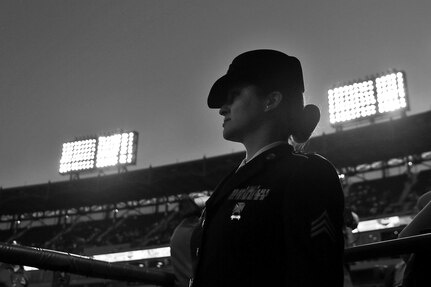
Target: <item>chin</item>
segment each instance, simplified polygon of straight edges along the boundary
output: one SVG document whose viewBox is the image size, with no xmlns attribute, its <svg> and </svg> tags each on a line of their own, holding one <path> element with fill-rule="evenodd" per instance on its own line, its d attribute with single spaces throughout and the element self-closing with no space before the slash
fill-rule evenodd
<svg viewBox="0 0 431 287">
<path fill-rule="evenodd" d="M 238 134 L 231 130 L 224 129 L 223 132 L 223 138 L 226 140 L 236 142 L 242 142 Z"/>
</svg>

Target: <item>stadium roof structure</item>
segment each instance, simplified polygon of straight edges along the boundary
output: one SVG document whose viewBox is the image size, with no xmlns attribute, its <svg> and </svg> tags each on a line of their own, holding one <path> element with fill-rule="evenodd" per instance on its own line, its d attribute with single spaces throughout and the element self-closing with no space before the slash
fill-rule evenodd
<svg viewBox="0 0 431 287">
<path fill-rule="evenodd" d="M 219 156 L 212 158 L 207 158 L 181 163 L 132 171 L 109 175 L 101 175 L 94 177 L 75 180 L 4 189 L 0 190 L 0 215 L 7 214 L 21 214 L 39 211 L 68 209 L 96 205 L 111 204 L 136 200 L 159 198 L 206 190 L 212 190 L 221 179 L 241 161 L 245 152 Z"/>
<path fill-rule="evenodd" d="M 424 152 L 431 151 L 431 111 L 428 112 L 404 117 L 395 120 L 391 120 L 362 127 L 312 138 L 308 143 L 307 150 L 317 152 L 328 158 L 338 168 L 349 166 L 355 166 L 364 163 L 370 163 L 376 161 L 382 161 Z"/>
<path fill-rule="evenodd" d="M 157 167 L 153 167 L 112 175 L 107 175 L 68 181 L 10 188 L 0 190 L 0 215 L 14 215 L 51 210 L 61 210 L 86 206 L 109 204 L 137 200 L 159 198 L 206 190 L 212 190 L 222 178 L 240 163 L 244 156 L 244 151 L 230 154 Z M 306 147 L 306 151 L 316 152 L 328 158 L 338 168 L 411 155 L 431 150 L 431 111 L 424 113 L 354 129 L 315 137 L 310 140 Z"/>
</svg>

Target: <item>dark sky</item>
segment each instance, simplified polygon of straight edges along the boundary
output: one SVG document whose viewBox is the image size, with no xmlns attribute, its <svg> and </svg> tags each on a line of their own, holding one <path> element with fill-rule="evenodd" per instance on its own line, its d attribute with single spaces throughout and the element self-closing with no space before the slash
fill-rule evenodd
<svg viewBox="0 0 431 287">
<path fill-rule="evenodd" d="M 407 77 L 411 109 L 409 115 L 431 110 L 430 82 L 431 78 L 431 0 L 390 0 L 264 1 L 258 0 L 230 1 L 90 0 L 37 1 L 1 0 L 0 8 L 0 184 L 3 188 L 64 180 L 68 179 L 57 174 L 62 143 L 78 137 L 118 130 L 135 130 L 139 133 L 138 162 L 134 169 L 185 161 L 243 150 L 242 146 L 222 140 L 222 121 L 216 110 L 209 110 L 206 105 L 206 97 L 213 82 L 226 71 L 229 64 L 235 56 L 247 50 L 262 48 L 279 49 L 300 59 L 303 66 L 306 89 L 305 98 L 307 102 L 316 104 L 322 109 L 322 118 L 315 135 L 332 132 L 327 109 L 327 90 L 335 83 L 363 78 L 392 68 L 405 70 Z"/>
</svg>

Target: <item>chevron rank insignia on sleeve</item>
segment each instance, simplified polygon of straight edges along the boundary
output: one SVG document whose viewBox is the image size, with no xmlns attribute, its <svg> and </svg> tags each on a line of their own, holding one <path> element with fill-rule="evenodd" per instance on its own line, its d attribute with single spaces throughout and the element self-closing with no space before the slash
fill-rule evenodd
<svg viewBox="0 0 431 287">
<path fill-rule="evenodd" d="M 311 222 L 311 238 L 318 236 L 320 234 L 329 236 L 330 240 L 334 242 L 336 241 L 336 235 L 335 230 L 332 223 L 326 210 L 319 216 L 319 217 Z"/>
</svg>

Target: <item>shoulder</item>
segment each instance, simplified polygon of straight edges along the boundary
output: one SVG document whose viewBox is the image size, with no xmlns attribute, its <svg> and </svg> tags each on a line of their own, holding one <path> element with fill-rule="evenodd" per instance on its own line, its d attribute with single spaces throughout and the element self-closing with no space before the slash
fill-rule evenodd
<svg viewBox="0 0 431 287">
<path fill-rule="evenodd" d="M 332 163 L 322 155 L 315 153 L 309 153 L 293 152 L 292 154 L 294 159 L 299 162 L 299 167 L 305 172 L 309 171 L 310 172 L 315 172 L 319 171 L 337 175 L 338 174 L 336 169 Z"/>
<path fill-rule="evenodd" d="M 324 178 L 328 177 L 332 178 L 336 177 L 338 180 L 338 174 L 336 169 L 330 161 L 320 154 L 299 152 L 294 151 L 291 146 L 286 145 L 277 148 L 261 155 L 261 158 L 271 165 L 265 165 L 265 170 L 273 176 L 282 175 L 287 179 L 291 176 L 294 176 L 298 179 L 311 175 L 315 177 L 319 175 Z"/>
<path fill-rule="evenodd" d="M 298 166 L 298 174 L 297 179 L 300 185 L 308 191 L 308 195 L 313 194 L 317 200 L 321 200 L 322 198 L 330 198 L 333 196 L 337 197 L 342 197 L 343 194 L 340 180 L 337 170 L 329 160 L 318 154 L 313 153 L 303 154 L 302 153 L 298 155 L 301 162 Z"/>
<path fill-rule="evenodd" d="M 315 153 L 307 153 L 294 151 L 291 146 L 286 145 L 286 146 L 279 147 L 273 150 L 261 155 L 261 156 L 266 162 L 271 163 L 270 169 L 280 171 L 281 173 L 298 174 L 310 172 L 316 172 L 330 174 L 338 176 L 337 170 L 330 161 L 323 156 L 319 154 Z"/>
</svg>

